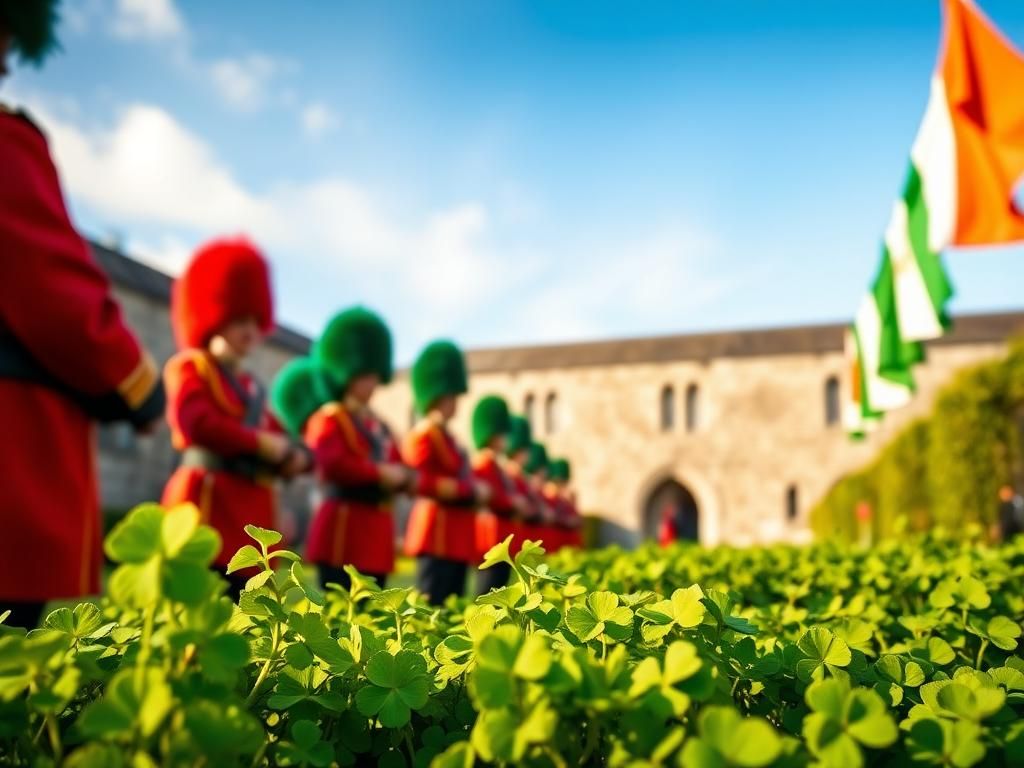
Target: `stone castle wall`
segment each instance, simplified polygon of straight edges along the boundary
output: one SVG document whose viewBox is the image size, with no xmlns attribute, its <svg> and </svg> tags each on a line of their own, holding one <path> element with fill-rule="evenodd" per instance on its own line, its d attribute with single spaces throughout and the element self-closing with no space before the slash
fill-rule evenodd
<svg viewBox="0 0 1024 768">
<path fill-rule="evenodd" d="M 802 541 L 810 537 L 808 511 L 842 475 L 867 463 L 900 426 L 927 412 L 939 387 L 958 369 L 999 355 L 1005 348 L 1005 342 L 936 345 L 930 350 L 928 362 L 917 371 L 919 389 L 912 405 L 887 417 L 881 429 L 862 442 L 851 441 L 839 423 L 826 424 L 826 383 L 831 376 L 839 379 L 842 403 L 849 383 L 843 353 L 725 357 L 718 359 L 471 373 L 471 393 L 461 401 L 454 428 L 461 440 L 468 440 L 471 406 L 482 394 L 495 393 L 505 397 L 520 412 L 532 395 L 534 435 L 547 444 L 550 453 L 570 458 L 581 509 L 604 519 L 603 538 L 629 544 L 641 537 L 649 496 L 665 480 L 674 479 L 691 491 L 699 509 L 699 534 L 701 542 L 742 544 L 778 540 Z M 396 429 L 404 429 L 410 420 L 411 398 L 407 378 L 401 377 L 378 394 L 374 404 Z M 672 386 L 676 424 L 669 431 L 661 428 L 661 400 L 664 387 Z M 696 425 L 690 432 L 686 424 L 686 391 L 692 384 L 697 387 Z M 546 402 L 553 393 L 555 400 L 552 429 L 548 429 Z M 787 497 L 795 489 L 795 517 L 789 518 Z"/>
</svg>

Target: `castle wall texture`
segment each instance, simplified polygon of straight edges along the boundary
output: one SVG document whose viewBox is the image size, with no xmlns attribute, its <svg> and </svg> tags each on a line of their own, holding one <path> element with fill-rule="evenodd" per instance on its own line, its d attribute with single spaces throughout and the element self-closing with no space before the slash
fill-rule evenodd
<svg viewBox="0 0 1024 768">
<path fill-rule="evenodd" d="M 808 540 L 810 509 L 842 475 L 867 463 L 892 435 L 912 419 L 926 413 L 943 383 L 958 369 L 1000 355 L 1005 349 L 1005 326 L 984 335 L 1003 336 L 995 340 L 975 339 L 931 345 L 928 362 L 917 371 L 918 393 L 909 407 L 888 416 L 879 430 L 860 443 L 850 440 L 840 422 L 826 423 L 828 380 L 834 376 L 839 385 L 839 404 L 844 403 L 850 379 L 840 346 L 841 328 L 836 328 L 834 349 L 797 354 L 780 352 L 617 364 L 559 366 L 558 359 L 573 360 L 574 348 L 544 350 L 542 365 L 501 371 L 502 350 L 470 352 L 471 392 L 461 402 L 454 429 L 467 441 L 472 404 L 483 394 L 496 393 L 506 397 L 514 409 L 524 412 L 531 398 L 535 437 L 546 443 L 550 453 L 571 459 L 581 509 L 603 519 L 601 538 L 630 545 L 654 530 L 650 519 L 645 520 L 652 494 L 665 480 L 675 480 L 690 492 L 697 503 L 700 541 L 707 544 Z M 396 428 L 405 428 L 410 418 L 411 402 L 407 379 L 401 377 L 377 396 L 376 406 Z M 672 428 L 662 428 L 662 399 L 668 386 L 675 416 Z M 687 390 L 696 386 L 693 428 L 687 426 Z M 509 364 L 523 364 L 523 355 L 508 351 Z M 630 341 L 617 356 L 628 358 Z M 1023 317 L 1015 317 L 1006 327 L 1019 325 Z"/>
</svg>

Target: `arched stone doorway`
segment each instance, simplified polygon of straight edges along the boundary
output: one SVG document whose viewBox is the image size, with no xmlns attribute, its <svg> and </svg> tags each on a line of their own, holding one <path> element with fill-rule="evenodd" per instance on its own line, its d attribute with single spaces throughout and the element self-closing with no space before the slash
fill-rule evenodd
<svg viewBox="0 0 1024 768">
<path fill-rule="evenodd" d="M 677 540 L 700 541 L 698 505 L 694 496 L 683 484 L 670 477 L 656 484 L 648 496 L 643 509 L 643 536 L 648 539 L 658 539 L 663 517 L 670 515 L 674 523 Z"/>
</svg>

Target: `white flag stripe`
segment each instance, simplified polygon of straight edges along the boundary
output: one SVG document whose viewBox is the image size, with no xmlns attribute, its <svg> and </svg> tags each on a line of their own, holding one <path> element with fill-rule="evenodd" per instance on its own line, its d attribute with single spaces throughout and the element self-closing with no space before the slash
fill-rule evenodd
<svg viewBox="0 0 1024 768">
<path fill-rule="evenodd" d="M 893 410 L 908 404 L 911 398 L 911 393 L 908 387 L 881 377 L 879 373 L 879 350 L 881 338 L 881 319 L 874 296 L 869 292 L 863 300 L 857 315 L 856 326 L 860 341 L 861 362 L 864 375 L 863 389 L 866 395 L 869 410 L 881 412 Z"/>
<path fill-rule="evenodd" d="M 929 216 L 929 244 L 932 251 L 938 254 L 952 243 L 956 225 L 958 181 L 957 177 L 955 136 L 943 80 L 935 76 L 931 83 L 931 91 L 925 114 L 911 151 L 911 160 L 922 179 L 923 193 Z"/>
<path fill-rule="evenodd" d="M 900 336 L 907 341 L 920 341 L 941 337 L 944 331 L 928 290 L 910 242 L 908 212 L 904 200 L 898 200 L 894 205 L 885 240 L 892 267 Z"/>
<path fill-rule="evenodd" d="M 846 431 L 851 434 L 863 434 L 871 431 L 878 426 L 878 418 L 864 416 L 861 400 L 862 393 L 855 390 L 858 383 L 862 378 L 857 341 L 852 329 L 847 328 L 844 334 L 844 348 L 848 378 L 848 390 L 844 400 L 843 419 L 843 424 Z"/>
</svg>

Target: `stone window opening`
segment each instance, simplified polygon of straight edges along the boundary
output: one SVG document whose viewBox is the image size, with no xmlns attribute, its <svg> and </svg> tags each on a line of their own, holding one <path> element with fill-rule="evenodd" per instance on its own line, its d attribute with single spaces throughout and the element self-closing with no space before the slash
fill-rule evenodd
<svg viewBox="0 0 1024 768">
<path fill-rule="evenodd" d="M 826 380 L 824 389 L 825 405 L 825 422 L 826 426 L 831 427 L 837 425 L 840 420 L 840 384 L 837 376 L 831 376 Z"/>
<path fill-rule="evenodd" d="M 550 392 L 547 396 L 545 402 L 545 429 L 547 434 L 553 434 L 557 431 L 559 426 L 558 421 L 558 402 L 556 393 Z"/>
<path fill-rule="evenodd" d="M 675 426 L 675 395 L 674 388 L 670 385 L 665 385 L 662 389 L 660 395 L 660 422 L 661 430 L 665 432 L 669 432 L 673 430 Z"/>
<path fill-rule="evenodd" d="M 798 503 L 798 492 L 795 485 L 790 485 L 786 492 L 786 517 L 787 521 L 792 522 L 796 520 L 799 512 Z"/>
<path fill-rule="evenodd" d="M 694 432 L 698 429 L 699 423 L 699 387 L 695 384 L 691 384 L 687 387 L 685 401 L 685 406 L 686 428 L 687 432 Z"/>
<path fill-rule="evenodd" d="M 523 412 L 525 418 L 532 428 L 534 427 L 534 405 L 535 399 L 533 393 L 527 393 L 524 399 Z"/>
</svg>

